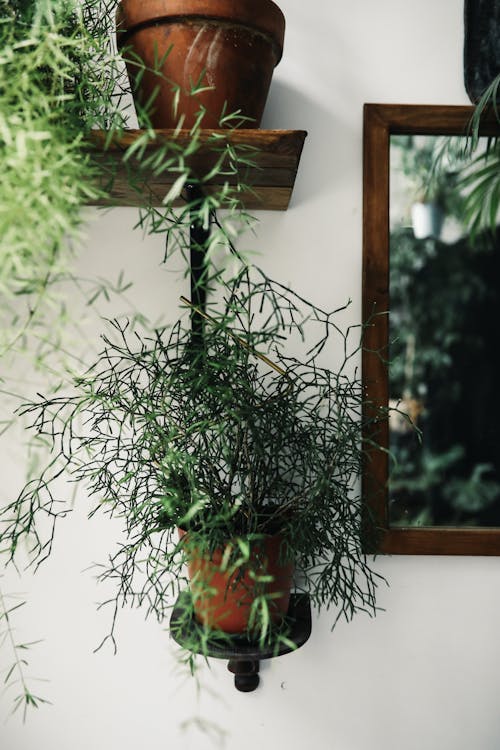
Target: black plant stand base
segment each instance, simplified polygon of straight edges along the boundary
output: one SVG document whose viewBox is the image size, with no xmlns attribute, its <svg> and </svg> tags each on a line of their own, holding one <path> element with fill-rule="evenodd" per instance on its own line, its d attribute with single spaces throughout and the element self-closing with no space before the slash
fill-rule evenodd
<svg viewBox="0 0 500 750">
<path fill-rule="evenodd" d="M 258 686 L 260 681 L 259 672 L 260 661 L 256 660 L 242 660 L 237 658 L 233 658 L 228 661 L 228 670 L 234 674 L 234 683 L 237 690 L 241 692 L 253 692 Z"/>
<path fill-rule="evenodd" d="M 311 631 L 311 609 L 308 594 L 292 594 L 287 615 L 278 633 L 285 634 L 288 642 L 283 642 L 276 638 L 274 642 L 261 646 L 244 636 L 236 635 L 219 634 L 219 631 L 214 631 L 214 638 L 209 641 L 203 651 L 207 656 L 228 660 L 228 670 L 234 674 L 234 685 L 239 692 L 252 692 L 259 686 L 259 672 L 260 661 L 292 652 L 304 644 L 309 638 Z M 170 620 L 170 634 L 179 645 L 189 648 L 194 641 L 202 639 L 196 636 L 203 633 L 203 628 L 193 616 L 187 620 L 185 614 L 187 605 L 185 597 L 189 597 L 189 592 L 182 592 L 173 609 Z"/>
</svg>

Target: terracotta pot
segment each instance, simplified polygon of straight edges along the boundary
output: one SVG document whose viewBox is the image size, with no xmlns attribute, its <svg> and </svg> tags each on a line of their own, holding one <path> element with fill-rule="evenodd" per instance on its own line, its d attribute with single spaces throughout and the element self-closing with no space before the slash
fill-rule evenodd
<svg viewBox="0 0 500 750">
<path fill-rule="evenodd" d="M 136 100 L 143 106 L 153 97 L 154 101 L 148 117 L 155 128 L 177 127 L 180 113 L 184 115 L 183 127 L 192 127 L 201 105 L 207 109 L 201 126 L 218 129 L 221 115 L 237 111 L 253 120 L 243 125 L 247 127 L 259 127 L 274 68 L 281 58 L 284 38 L 285 20 L 281 11 L 272 0 L 122 0 L 117 7 L 117 38 L 119 48 L 123 50 Z M 161 60 L 161 75 L 147 71 L 143 74 L 133 62 L 134 57 L 140 59 L 148 69 L 158 70 L 157 60 Z M 190 87 L 200 81 L 210 89 L 195 95 L 189 95 Z M 180 87 L 178 113 L 174 111 L 173 84 Z"/>
<path fill-rule="evenodd" d="M 257 593 L 272 594 L 276 596 L 268 600 L 271 622 L 278 625 L 288 611 L 294 567 L 292 562 L 284 563 L 280 560 L 280 552 L 283 539 L 281 535 L 265 536 L 261 541 L 254 543 L 249 564 L 243 569 L 221 570 L 224 550 L 216 550 L 210 558 L 202 557 L 193 549 L 188 549 L 188 568 L 194 599 L 195 617 L 203 624 L 232 634 L 245 633 L 248 628 L 251 607 Z M 255 582 L 252 572 L 262 575 L 272 576 L 272 581 L 260 584 Z M 185 531 L 179 530 L 180 539 L 187 536 Z"/>
</svg>

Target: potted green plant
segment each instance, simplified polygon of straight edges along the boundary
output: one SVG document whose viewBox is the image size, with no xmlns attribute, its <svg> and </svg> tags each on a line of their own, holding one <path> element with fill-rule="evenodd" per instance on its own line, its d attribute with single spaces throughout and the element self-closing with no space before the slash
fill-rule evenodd
<svg viewBox="0 0 500 750">
<path fill-rule="evenodd" d="M 122 518 L 126 532 L 99 578 L 118 580 L 114 611 L 124 604 L 141 605 L 162 620 L 187 584 L 186 561 L 195 575 L 184 616 L 198 618 L 205 627 L 202 642 L 191 644 L 191 650 L 205 652 L 210 637 L 221 638 L 224 631 L 235 632 L 231 599 L 236 599 L 238 630 L 261 642 L 277 635 L 275 627 L 286 611 L 290 585 L 307 592 L 317 608 L 335 606 L 336 616 L 349 618 L 360 609 L 374 613 L 377 575 L 370 569 L 363 546 L 372 529 L 356 485 L 363 456 L 359 427 L 363 395 L 359 379 L 348 370 L 351 356 L 359 347 L 359 340 L 351 347 L 351 333 L 341 334 L 334 315 L 323 311 L 244 263 L 235 277 L 225 282 L 209 312 L 194 310 L 204 321 L 202 339 L 182 320 L 148 338 L 128 334 L 126 325 L 115 322 L 115 340 L 107 336 L 102 354 L 67 395 L 55 394 L 24 406 L 36 432 L 51 442 L 50 467 L 29 481 L 16 500 L 2 510 L 0 544 L 14 559 L 21 539 L 29 538 L 34 560 L 44 559 L 70 499 L 58 494 L 52 485 L 63 469 L 72 480 L 82 482 L 96 502 L 94 512 Z M 344 355 L 334 370 L 321 363 L 329 347 L 340 342 Z M 47 518 L 53 521 L 47 538 L 41 531 Z M 216 574 L 223 580 L 223 590 L 214 593 Z"/>
<path fill-rule="evenodd" d="M 0 357 L 33 356 L 36 368 L 59 373 L 52 357 L 57 354 L 60 371 L 72 369 L 65 356 L 65 331 L 71 321 L 61 285 L 72 284 L 93 305 L 97 295 L 120 293 L 125 284 L 94 279 L 80 280 L 72 272 L 72 259 L 78 245 L 82 207 L 90 201 L 105 200 L 113 180 L 113 171 L 105 160 L 97 161 L 90 137 L 98 130 L 105 133 L 104 146 L 122 133 L 129 123 L 125 101 L 129 90 L 123 80 L 123 60 L 113 49 L 116 1 L 85 0 L 81 3 L 62 0 L 0 0 L 0 120 L 0 145 L 4 167 L 0 184 L 0 286 L 2 293 L 2 324 L 0 328 Z M 228 184 L 228 161 L 223 159 L 227 145 L 214 141 L 215 158 L 211 173 L 219 170 L 225 174 L 224 187 L 178 209 L 172 206 L 182 189 L 181 181 L 177 181 L 162 207 L 149 193 L 142 172 L 168 170 L 179 173 L 183 185 L 189 175 L 185 156 L 197 153 L 200 125 L 191 127 L 189 143 L 162 142 L 155 151 L 153 168 L 147 145 L 156 140 L 156 133 L 150 128 L 122 152 L 121 168 L 127 175 L 132 189 L 145 191 L 140 223 L 150 232 L 164 232 L 169 239 L 168 249 L 188 252 L 190 222 L 203 221 L 216 206 L 223 206 L 242 217 L 238 195 L 242 179 L 234 187 Z M 18 675 L 23 688 L 15 705 L 27 707 L 40 701 L 29 691 L 22 673 L 23 661 L 19 653 L 14 655 L 13 672 L 7 667 L 10 677 Z M 12 613 L 7 594 L 0 592 L 0 625 L 6 625 L 6 645 L 12 640 Z M 241 176 L 241 167 L 249 157 L 248 151 L 239 162 L 238 148 L 230 147 L 231 168 Z M 223 222 L 219 222 L 211 235 L 214 248 L 226 233 Z M 2 414 L 2 431 L 16 420 L 10 412 Z M 222 124 L 227 128 L 233 126 L 230 112 Z M 198 88 L 193 84 L 189 92 L 194 95 Z M 9 390 L 8 380 L 3 382 L 4 390 Z M 4 410 L 10 405 L 3 399 Z M 141 114 L 147 118 L 147 107 Z M 16 393 L 16 384 L 9 388 Z"/>
<path fill-rule="evenodd" d="M 231 112 L 239 112 L 243 121 L 251 127 L 259 127 L 274 68 L 282 56 L 285 26 L 285 19 L 279 7 L 271 0 L 241 0 L 236 3 L 231 0 L 121 0 L 117 9 L 117 39 L 126 61 L 136 99 L 141 110 L 147 105 L 153 126 L 159 128 L 177 127 L 180 119 L 184 127 L 191 127 L 201 116 L 204 127 L 217 128 L 224 115 Z"/>
<path fill-rule="evenodd" d="M 364 555 L 363 538 L 373 530 L 355 486 L 364 451 L 360 441 L 363 394 L 358 376 L 349 368 L 360 341 L 350 348 L 353 331 L 342 333 L 333 314 L 324 311 L 243 263 L 235 277 L 225 281 L 208 256 L 203 281 L 213 288 L 208 310 L 195 306 L 190 316 L 205 321 L 193 331 L 183 318 L 170 329 L 134 332 L 116 322 L 115 334 L 89 372 L 74 379 L 70 393 L 51 393 L 23 408 L 38 435 L 49 430 L 53 453 L 47 470 L 32 479 L 1 513 L 0 551 L 15 561 L 23 538 L 32 542 L 33 560 L 40 562 L 50 550 L 53 530 L 61 524 L 64 506 L 56 502 L 54 468 L 83 483 L 96 502 L 95 511 L 118 515 L 125 521 L 125 536 L 101 577 L 119 580 L 114 604 L 142 605 L 161 620 L 182 588 L 188 584 L 185 563 L 190 563 L 195 575 L 184 616 L 203 618 L 208 606 L 199 603 L 212 589 L 213 574 L 204 583 L 197 574 L 206 561 L 217 568 L 224 581 L 223 602 L 237 587 L 238 609 L 249 608 L 243 626 L 249 638 L 270 639 L 285 608 L 293 566 L 294 587 L 307 591 L 317 607 L 335 605 L 339 616 L 351 617 L 357 610 L 375 611 L 376 576 Z M 106 4 L 101 16 L 96 0 L 78 4 L 7 1 L 11 25 L 1 24 L 10 66 L 1 70 L 9 81 L 9 147 L 21 142 L 18 119 L 10 114 L 20 101 L 14 86 L 20 63 L 33 70 L 32 59 L 22 57 L 45 43 L 67 50 L 67 69 L 61 77 L 47 46 L 44 66 L 33 68 L 42 78 L 25 76 L 30 93 L 22 127 L 55 147 L 59 141 L 74 158 L 72 175 L 80 190 L 71 202 L 73 213 L 88 197 L 89 184 L 102 171 L 92 163 L 84 137 L 96 126 L 107 129 L 111 139 L 125 124 L 114 98 L 118 60 L 106 47 L 114 3 Z M 173 247 L 187 252 L 186 231 L 192 222 L 207 223 L 215 206 L 237 206 L 238 185 L 186 204 L 179 214 L 170 206 L 192 175 L 186 165 L 186 151 L 167 143 L 154 156 L 154 169 L 177 169 L 179 178 L 161 210 L 149 204 L 145 208 L 148 231 L 164 231 Z M 125 166 L 135 157 L 148 168 L 153 164 L 145 146 L 157 135 L 149 128 L 123 153 Z M 205 621 L 204 638 L 219 637 L 226 614 Z M 342 360 L 333 368 L 325 352 L 338 335 Z M 38 155 L 39 172 L 52 174 L 51 157 L 42 150 Z M 188 152 L 196 148 L 201 116 L 192 128 Z M 55 259 L 62 247 L 63 229 L 50 245 Z M 40 128 L 32 130 L 34 106 L 41 106 Z M 44 286 L 49 289 L 53 271 L 51 255 Z M 25 245 L 34 276 L 37 256 Z M 65 171 L 53 194 L 61 190 L 69 176 Z M 60 207 L 62 219 L 70 215 L 70 205 Z M 40 227 L 54 219 L 47 209 Z M 23 190 L 33 191 L 25 172 Z M 256 586 L 250 600 L 246 598 L 250 582 Z M 23 694 L 27 705 L 34 699 L 29 693 Z M 46 519 L 52 529 L 43 537 Z M 195 553 L 203 563 L 196 570 Z"/>
</svg>

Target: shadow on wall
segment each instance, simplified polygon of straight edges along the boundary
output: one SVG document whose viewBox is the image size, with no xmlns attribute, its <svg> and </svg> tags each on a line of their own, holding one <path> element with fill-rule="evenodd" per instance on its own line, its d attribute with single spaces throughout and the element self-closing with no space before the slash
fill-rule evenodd
<svg viewBox="0 0 500 750">
<path fill-rule="evenodd" d="M 293 200 L 302 205 L 342 183 L 348 174 L 352 176 L 352 165 L 350 141 L 355 140 L 355 148 L 360 149 L 359 133 L 345 122 L 333 116 L 331 111 L 320 102 L 310 97 L 306 92 L 279 80 L 273 80 L 263 117 L 261 127 L 265 129 L 300 129 L 308 132 L 304 147 L 304 155 L 299 166 Z M 360 124 L 362 121 L 362 111 L 360 111 Z"/>
</svg>

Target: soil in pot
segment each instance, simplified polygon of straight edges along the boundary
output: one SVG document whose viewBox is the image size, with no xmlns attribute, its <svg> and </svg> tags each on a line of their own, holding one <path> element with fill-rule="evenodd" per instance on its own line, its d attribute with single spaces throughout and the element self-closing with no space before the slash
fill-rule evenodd
<svg viewBox="0 0 500 750">
<path fill-rule="evenodd" d="M 285 22 L 282 12 L 272 0 L 144 0 L 121 0 L 117 10 L 117 40 L 127 62 L 127 67 L 139 113 L 145 106 L 154 128 L 173 128 L 178 126 L 180 114 L 184 116 L 182 127 L 190 127 L 196 122 L 201 105 L 206 111 L 201 123 L 206 128 L 219 129 L 221 117 L 238 111 L 251 121 L 242 123 L 244 127 L 259 127 L 274 68 L 282 56 Z M 198 83 L 205 89 L 195 94 L 189 94 Z"/>
<path fill-rule="evenodd" d="M 209 557 L 197 553 L 196 549 L 187 549 L 188 568 L 193 596 L 195 615 L 199 622 L 213 629 L 218 629 L 231 634 L 241 634 L 248 631 L 252 605 L 256 596 L 264 594 L 268 604 L 271 623 L 275 626 L 282 621 L 288 610 L 294 569 L 293 563 L 285 561 L 283 557 L 283 536 L 278 535 L 267 535 L 251 543 L 251 552 L 249 561 L 241 568 L 234 569 L 230 564 L 226 567 L 224 563 L 224 554 L 226 550 L 218 549 Z M 189 538 L 185 531 L 179 530 L 179 538 Z"/>
</svg>

